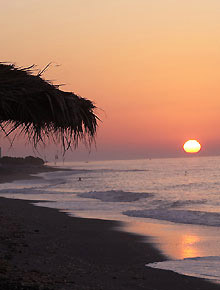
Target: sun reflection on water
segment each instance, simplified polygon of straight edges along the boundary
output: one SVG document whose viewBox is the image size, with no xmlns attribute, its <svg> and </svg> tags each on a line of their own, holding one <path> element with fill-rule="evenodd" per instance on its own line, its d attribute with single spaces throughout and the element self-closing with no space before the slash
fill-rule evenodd
<svg viewBox="0 0 220 290">
<path fill-rule="evenodd" d="M 181 239 L 180 248 L 181 246 L 180 254 L 182 259 L 186 258 L 197 257 L 199 256 L 198 246 L 197 245 L 200 240 L 201 239 L 197 236 L 193 235 L 182 235 Z"/>
<path fill-rule="evenodd" d="M 210 251 L 209 243 L 209 239 L 210 229 L 206 231 L 196 227 L 192 227 L 192 225 L 181 225 L 153 223 L 145 223 L 136 221 L 138 222 L 128 223 L 126 227 L 127 231 L 137 233 L 143 236 L 149 236 L 152 238 L 150 240 L 158 246 L 160 250 L 172 259 L 179 259 L 199 257 L 206 256 Z M 213 255 L 216 255 L 216 250 L 218 249 L 213 249 Z M 149 241 L 149 238 L 146 239 Z"/>
</svg>

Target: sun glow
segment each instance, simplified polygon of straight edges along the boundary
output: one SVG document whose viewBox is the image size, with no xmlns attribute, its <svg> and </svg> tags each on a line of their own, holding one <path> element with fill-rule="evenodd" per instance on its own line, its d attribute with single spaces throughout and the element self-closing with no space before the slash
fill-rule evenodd
<svg viewBox="0 0 220 290">
<path fill-rule="evenodd" d="M 183 146 L 184 151 L 188 153 L 196 153 L 200 151 L 201 150 L 201 146 L 199 142 L 196 140 L 189 140 L 185 142 Z"/>
</svg>

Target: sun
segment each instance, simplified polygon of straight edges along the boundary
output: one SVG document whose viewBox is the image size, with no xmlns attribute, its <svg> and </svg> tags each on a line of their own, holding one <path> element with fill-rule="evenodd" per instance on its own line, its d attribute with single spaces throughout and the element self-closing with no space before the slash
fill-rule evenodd
<svg viewBox="0 0 220 290">
<path fill-rule="evenodd" d="M 189 140 L 185 142 L 183 146 L 184 151 L 188 153 L 196 153 L 200 151 L 201 149 L 201 144 L 196 140 Z"/>
</svg>

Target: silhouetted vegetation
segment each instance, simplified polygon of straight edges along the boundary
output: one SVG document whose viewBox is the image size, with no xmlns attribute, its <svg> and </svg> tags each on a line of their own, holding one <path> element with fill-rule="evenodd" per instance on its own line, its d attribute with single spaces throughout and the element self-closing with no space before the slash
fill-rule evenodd
<svg viewBox="0 0 220 290">
<path fill-rule="evenodd" d="M 39 166 L 43 166 L 44 164 L 44 160 L 38 157 L 28 156 L 24 158 L 20 157 L 13 157 L 5 156 L 1 158 L 0 159 L 0 164 L 5 165 L 28 165 Z"/>
</svg>

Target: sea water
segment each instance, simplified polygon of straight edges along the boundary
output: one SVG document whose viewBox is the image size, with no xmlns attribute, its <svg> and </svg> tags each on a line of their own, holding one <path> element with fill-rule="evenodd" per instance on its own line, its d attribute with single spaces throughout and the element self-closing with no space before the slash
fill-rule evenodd
<svg viewBox="0 0 220 290">
<path fill-rule="evenodd" d="M 119 220 L 127 222 L 127 230 L 151 237 L 158 246 L 168 258 L 168 261 L 150 264 L 146 266 L 168 269 L 184 274 L 220 281 L 220 157 L 194 157 L 190 158 L 150 159 L 67 163 L 56 166 L 71 169 L 67 171 L 59 171 L 38 174 L 44 178 L 0 184 L 0 196 L 45 201 L 37 205 L 57 208 L 76 216 Z"/>
</svg>

